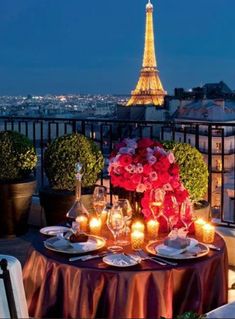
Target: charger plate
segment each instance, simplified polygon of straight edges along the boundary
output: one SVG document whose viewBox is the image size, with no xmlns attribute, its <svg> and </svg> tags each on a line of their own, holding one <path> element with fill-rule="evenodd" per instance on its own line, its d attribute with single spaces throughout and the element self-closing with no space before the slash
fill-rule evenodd
<svg viewBox="0 0 235 319">
<path fill-rule="evenodd" d="M 196 246 L 195 246 L 189 250 L 185 249 L 186 250 L 181 249 L 177 254 L 177 252 L 173 255 L 163 254 L 158 251 L 165 247 L 163 239 L 162 241 L 152 241 L 147 244 L 146 249 L 150 254 L 161 257 L 171 259 L 177 260 L 181 260 L 194 259 L 202 257 L 208 254 L 209 250 L 209 248 L 204 244 L 200 242 L 198 242 Z M 190 239 L 191 241 L 195 241 L 195 239 L 191 238 Z"/>
<path fill-rule="evenodd" d="M 61 239 L 60 237 L 52 237 L 44 241 L 44 246 L 48 249 L 56 252 L 68 254 L 81 254 L 90 252 L 98 250 L 102 248 L 106 245 L 106 241 L 104 238 L 97 236 L 93 235 L 89 235 L 88 240 L 87 242 L 83 242 L 74 244 L 70 243 L 69 241 L 65 239 Z"/>
</svg>

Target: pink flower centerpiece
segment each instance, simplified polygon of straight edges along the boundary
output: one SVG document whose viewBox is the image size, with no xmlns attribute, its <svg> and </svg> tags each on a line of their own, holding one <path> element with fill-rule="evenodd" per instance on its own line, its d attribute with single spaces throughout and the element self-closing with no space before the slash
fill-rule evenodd
<svg viewBox="0 0 235 319">
<path fill-rule="evenodd" d="M 181 204 L 189 201 L 188 196 L 189 196 L 188 192 L 180 181 L 179 168 L 178 164 L 176 164 L 174 155 L 171 151 L 166 151 L 160 143 L 148 138 L 136 139 L 125 138 L 125 139 L 115 146 L 115 150 L 111 154 L 109 166 L 108 170 L 111 178 L 112 186 L 124 188 L 125 190 L 143 193 L 143 196 L 141 201 L 142 211 L 146 219 L 153 217 L 158 217 L 160 210 L 164 212 L 164 216 L 169 219 L 171 215 L 179 214 Z M 151 198 L 152 190 L 154 190 L 156 198 L 159 198 L 159 204 L 155 208 L 151 207 Z M 178 208 L 176 210 L 176 203 Z"/>
</svg>

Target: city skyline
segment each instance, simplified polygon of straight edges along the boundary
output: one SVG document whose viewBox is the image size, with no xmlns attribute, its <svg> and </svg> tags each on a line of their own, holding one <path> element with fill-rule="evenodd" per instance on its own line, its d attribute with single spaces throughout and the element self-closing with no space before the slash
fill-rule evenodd
<svg viewBox="0 0 235 319">
<path fill-rule="evenodd" d="M 0 95 L 37 94 L 89 93 L 114 94 L 129 94 L 136 82 L 142 62 L 145 21 L 145 7 L 147 0 L 121 0 L 116 3 L 106 0 L 99 1 L 92 0 L 88 2 L 73 0 L 68 3 L 61 0 L 42 1 L 30 0 L 0 2 Z M 154 16 L 155 42 L 160 74 L 163 84 L 168 93 L 172 93 L 175 86 L 188 88 L 208 82 L 216 82 L 223 80 L 233 89 L 235 89 L 234 73 L 235 67 L 235 45 L 232 41 L 235 24 L 233 17 L 235 6 L 234 0 L 199 0 L 194 3 L 182 0 L 179 3 L 171 0 L 152 0 L 154 7 Z"/>
</svg>

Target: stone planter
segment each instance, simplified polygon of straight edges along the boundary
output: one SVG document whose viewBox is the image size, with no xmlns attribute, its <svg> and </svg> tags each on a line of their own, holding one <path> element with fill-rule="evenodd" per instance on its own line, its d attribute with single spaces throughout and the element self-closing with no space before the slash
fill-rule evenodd
<svg viewBox="0 0 235 319">
<path fill-rule="evenodd" d="M 22 235 L 26 233 L 28 229 L 28 220 L 32 197 L 36 187 L 36 180 L 33 178 L 31 178 L 21 182 L 4 183 L 0 183 L 0 237 L 12 237 Z"/>
</svg>

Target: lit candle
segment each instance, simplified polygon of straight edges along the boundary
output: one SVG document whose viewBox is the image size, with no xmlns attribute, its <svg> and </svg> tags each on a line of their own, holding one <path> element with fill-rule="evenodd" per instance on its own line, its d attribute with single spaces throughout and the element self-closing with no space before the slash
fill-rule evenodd
<svg viewBox="0 0 235 319">
<path fill-rule="evenodd" d="M 101 219 L 93 217 L 90 221 L 90 223 L 89 221 L 90 232 L 95 235 L 100 235 L 102 223 Z"/>
<path fill-rule="evenodd" d="M 135 250 L 141 249 L 144 243 L 144 233 L 137 230 L 136 230 L 131 233 L 131 241 L 132 249 Z"/>
<path fill-rule="evenodd" d="M 134 223 L 133 223 L 131 228 L 133 232 L 134 231 L 144 232 L 145 226 L 142 222 L 138 221 Z"/>
<path fill-rule="evenodd" d="M 209 224 L 206 224 L 202 227 L 203 231 L 203 239 L 202 237 L 203 242 L 209 244 L 214 242 L 215 232 L 215 227 Z"/>
<path fill-rule="evenodd" d="M 203 226 L 207 223 L 202 219 L 200 218 L 196 220 L 194 224 L 195 228 L 195 236 L 196 236 L 198 240 L 202 240 L 203 234 L 203 228 L 202 230 Z"/>
<path fill-rule="evenodd" d="M 76 222 L 78 222 L 80 226 L 80 230 L 85 232 L 87 231 L 88 221 L 88 217 L 87 217 L 83 215 L 82 216 L 78 216 L 76 219 Z"/>
<path fill-rule="evenodd" d="M 149 237 L 151 237 L 151 239 L 156 239 L 158 235 L 159 227 L 160 226 L 158 221 L 156 220 L 149 220 L 147 223 L 147 229 Z"/>
</svg>

